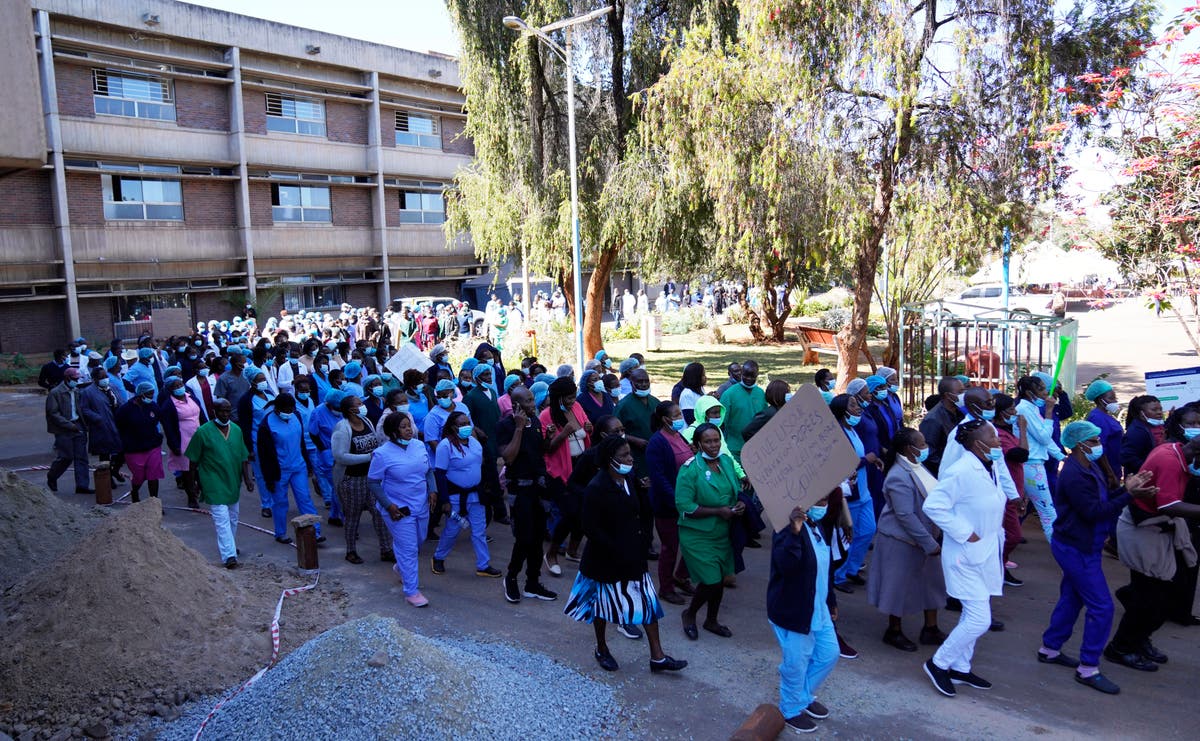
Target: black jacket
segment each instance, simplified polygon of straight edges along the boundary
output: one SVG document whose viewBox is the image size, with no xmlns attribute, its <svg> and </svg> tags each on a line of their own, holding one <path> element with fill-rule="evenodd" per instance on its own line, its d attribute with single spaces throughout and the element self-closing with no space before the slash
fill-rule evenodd
<svg viewBox="0 0 1200 741">
<path fill-rule="evenodd" d="M 816 581 L 819 577 L 828 579 L 830 575 L 818 575 L 816 554 L 808 532 L 794 533 L 789 525 L 775 534 L 773 538 L 770 573 L 767 595 L 768 618 L 773 624 L 792 632 L 807 634 L 811 629 L 816 591 Z M 831 610 L 836 607 L 836 592 L 829 587 L 826 601 Z M 824 547 L 828 547 L 828 539 L 823 539 Z"/>
<path fill-rule="evenodd" d="M 628 495 L 612 478 L 607 471 L 601 470 L 592 479 L 584 491 L 582 506 L 582 526 L 587 539 L 580 565 L 580 573 L 601 583 L 614 583 L 624 581 L 640 581 L 647 572 L 647 555 L 652 535 L 652 514 L 648 499 L 630 480 Z"/>
</svg>

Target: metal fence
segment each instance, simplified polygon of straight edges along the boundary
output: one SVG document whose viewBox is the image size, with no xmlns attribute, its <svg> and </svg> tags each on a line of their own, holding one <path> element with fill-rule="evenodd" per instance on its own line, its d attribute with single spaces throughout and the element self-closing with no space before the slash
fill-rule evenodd
<svg viewBox="0 0 1200 741">
<path fill-rule="evenodd" d="M 126 341 L 138 339 L 144 333 L 153 333 L 153 322 L 149 320 L 113 322 L 113 338 Z"/>
<path fill-rule="evenodd" d="M 979 307 L 977 311 L 958 303 L 951 308 L 939 301 L 908 305 L 902 308 L 900 341 L 902 396 L 906 408 L 922 411 L 926 397 L 937 393 L 937 384 L 943 376 L 966 375 L 974 385 L 1011 392 L 1018 377 L 1037 371 L 1052 373 L 1061 348 L 1066 348 L 1060 378 L 1063 388 L 1070 392 L 1074 389 L 1078 324 L 1075 320 Z"/>
</svg>

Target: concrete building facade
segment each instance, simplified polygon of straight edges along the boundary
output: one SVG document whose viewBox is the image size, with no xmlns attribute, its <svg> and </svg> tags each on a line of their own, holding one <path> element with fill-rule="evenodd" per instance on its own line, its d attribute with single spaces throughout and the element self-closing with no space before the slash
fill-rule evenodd
<svg viewBox="0 0 1200 741">
<path fill-rule="evenodd" d="M 450 57 L 409 51 L 168 0 L 3 0 L 0 25 L 23 27 L 36 47 L 37 98 L 8 99 L 11 106 L 40 107 L 45 133 L 46 166 L 0 171 L 0 353 L 47 351 L 80 334 L 94 344 L 138 332 L 155 308 L 188 308 L 194 320 L 230 317 L 253 295 L 265 310 L 322 308 L 341 304 L 380 305 L 409 295 L 457 295 L 461 282 L 484 271 L 466 237 L 448 243 L 443 231 L 445 189 L 472 156 L 456 62 Z"/>
</svg>

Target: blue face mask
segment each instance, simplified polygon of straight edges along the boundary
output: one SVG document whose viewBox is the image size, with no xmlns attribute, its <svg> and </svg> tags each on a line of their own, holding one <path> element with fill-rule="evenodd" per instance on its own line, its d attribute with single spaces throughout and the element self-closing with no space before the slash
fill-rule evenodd
<svg viewBox="0 0 1200 741">
<path fill-rule="evenodd" d="M 465 440 L 471 437 L 473 431 L 473 427 L 469 425 L 457 428 L 458 437 L 463 440 Z"/>
<path fill-rule="evenodd" d="M 748 389 L 752 389 L 756 387 L 756 382 L 752 382 L 742 381 L 743 386 Z"/>
<path fill-rule="evenodd" d="M 985 421 L 991 421 L 995 419 L 996 414 L 994 409 L 986 409 L 980 411 L 979 418 Z"/>
<path fill-rule="evenodd" d="M 390 382 L 395 377 L 390 373 L 383 373 L 381 377 L 386 382 Z"/>
<path fill-rule="evenodd" d="M 989 448 L 987 458 L 992 461 L 1000 461 L 1003 456 L 1003 452 L 1001 448 L 997 447 Z"/>
<path fill-rule="evenodd" d="M 453 399 L 449 398 L 438 398 L 437 402 L 440 407 L 444 409 L 448 409 L 452 408 L 454 403 Z"/>
<path fill-rule="evenodd" d="M 1095 461 L 1103 455 L 1104 451 L 1102 444 L 1098 444 L 1088 449 L 1084 456 L 1090 461 Z"/>
<path fill-rule="evenodd" d="M 298 392 L 296 396 L 298 400 L 302 401 L 306 401 L 310 398 L 310 394 L 307 392 Z"/>
<path fill-rule="evenodd" d="M 851 427 L 857 426 L 860 422 L 862 418 L 861 415 L 848 415 L 845 419 L 846 424 Z"/>
<path fill-rule="evenodd" d="M 278 415 L 280 419 L 284 421 L 288 421 L 292 419 L 293 415 L 292 413 L 279 412 Z"/>
<path fill-rule="evenodd" d="M 633 466 L 630 464 L 623 464 L 615 462 L 611 465 L 615 471 L 621 475 L 628 475 L 632 470 Z"/>
<path fill-rule="evenodd" d="M 180 387 L 173 390 L 172 395 L 178 398 L 182 398 L 187 394 L 184 388 Z"/>
<path fill-rule="evenodd" d="M 928 458 L 930 453 L 930 447 L 925 447 L 918 451 L 916 457 L 916 462 L 921 463 L 925 462 Z"/>
<path fill-rule="evenodd" d="M 813 505 L 808 509 L 807 514 L 808 519 L 814 522 L 820 522 L 826 515 L 828 510 L 828 506 Z"/>
<path fill-rule="evenodd" d="M 643 389 L 635 389 L 633 393 L 636 396 L 642 398 L 648 397 L 650 394 L 650 389 L 641 390 Z"/>
<path fill-rule="evenodd" d="M 685 429 L 687 425 L 686 421 L 681 418 L 672 421 L 671 426 L 674 431 L 679 432 Z"/>
<path fill-rule="evenodd" d="M 1045 407 L 1046 403 L 1046 399 L 1038 398 L 1034 400 L 1035 406 L 1040 409 Z"/>
<path fill-rule="evenodd" d="M 1199 436 L 1200 436 L 1200 428 L 1182 428 L 1183 437 L 1187 440 L 1191 440 Z"/>
<path fill-rule="evenodd" d="M 720 454 L 714 456 L 707 453 L 702 450 L 700 454 L 704 460 L 714 461 L 719 460 Z"/>
<path fill-rule="evenodd" d="M 894 385 L 889 385 L 889 388 L 892 393 L 894 393 L 898 394 L 900 391 L 900 387 L 897 385 L 892 384 Z"/>
<path fill-rule="evenodd" d="M 376 397 L 384 397 L 384 390 L 382 386 L 374 386 L 371 390 L 372 395 Z"/>
<path fill-rule="evenodd" d="M 789 392 L 785 394 L 785 403 L 790 402 L 793 397 L 793 392 Z"/>
<path fill-rule="evenodd" d="M 404 448 L 408 447 L 412 439 L 407 440 L 403 439 L 398 439 L 394 441 L 399 445 Z"/>
<path fill-rule="evenodd" d="M 1188 467 L 1188 471 L 1194 476 L 1200 476 L 1200 468 L 1189 462 Z"/>
<path fill-rule="evenodd" d="M 564 412 L 565 413 L 569 412 L 569 408 L 566 404 L 560 403 L 560 410 Z"/>
<path fill-rule="evenodd" d="M 595 393 L 602 394 L 605 392 L 605 389 L 603 381 L 597 381 L 592 384 L 592 388 Z"/>
<path fill-rule="evenodd" d="M 1145 420 L 1148 425 L 1155 427 L 1161 426 L 1164 424 L 1164 420 L 1160 419 L 1145 417 Z"/>
</svg>

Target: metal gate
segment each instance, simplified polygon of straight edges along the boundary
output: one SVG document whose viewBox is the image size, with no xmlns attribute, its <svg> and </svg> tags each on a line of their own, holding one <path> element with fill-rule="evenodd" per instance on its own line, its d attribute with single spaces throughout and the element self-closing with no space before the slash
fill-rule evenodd
<svg viewBox="0 0 1200 741">
<path fill-rule="evenodd" d="M 979 307 L 977 311 L 958 303 L 948 306 L 939 301 L 907 305 L 902 308 L 900 341 L 902 398 L 906 408 L 923 411 L 926 398 L 937 393 L 938 382 L 943 376 L 964 375 L 975 385 L 1011 392 L 1018 377 L 1037 371 L 1052 373 L 1061 348 L 1065 348 L 1060 381 L 1069 394 L 1074 392 L 1078 324 L 1075 320 Z"/>
</svg>

